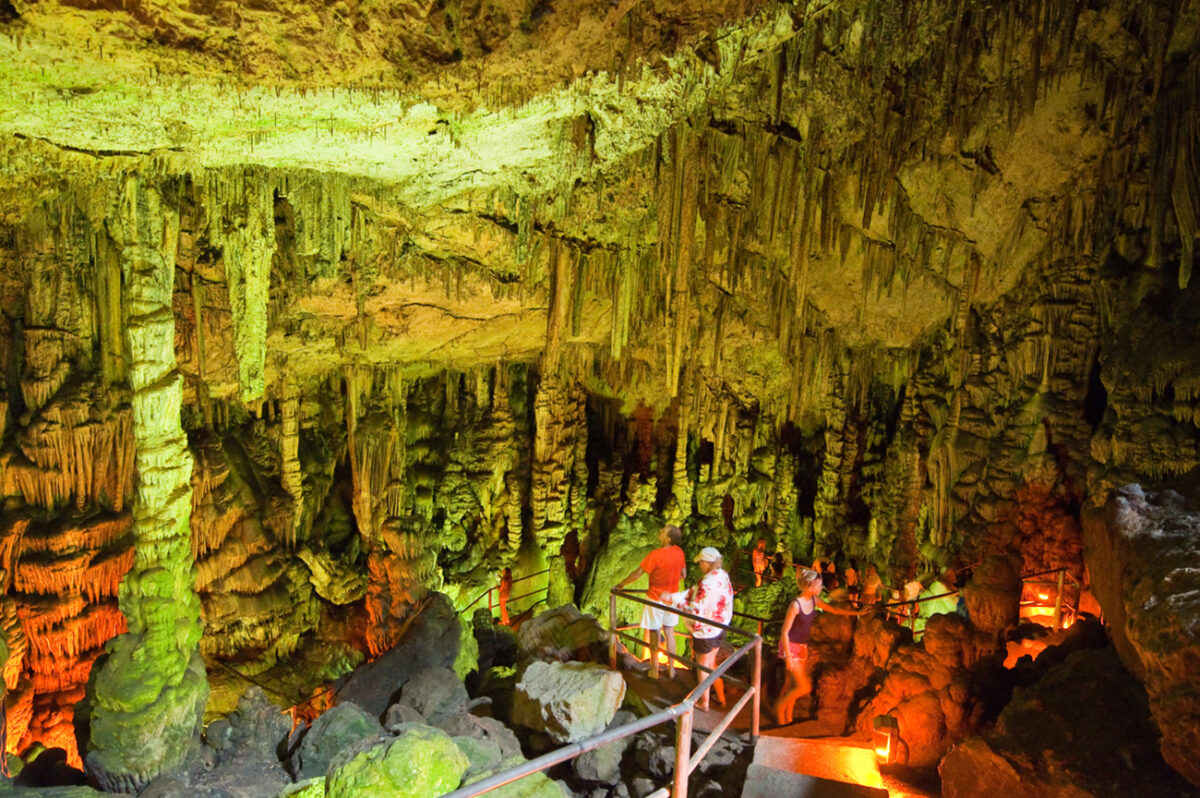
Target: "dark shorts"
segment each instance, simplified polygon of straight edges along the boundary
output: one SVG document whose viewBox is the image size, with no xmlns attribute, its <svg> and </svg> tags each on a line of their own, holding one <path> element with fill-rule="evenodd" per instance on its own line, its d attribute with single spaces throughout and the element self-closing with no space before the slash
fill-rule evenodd
<svg viewBox="0 0 1200 798">
<path fill-rule="evenodd" d="M 710 653 L 720 648 L 725 636 L 725 632 L 723 631 L 715 637 L 707 638 L 693 638 L 693 652 L 697 655 Z"/>
</svg>

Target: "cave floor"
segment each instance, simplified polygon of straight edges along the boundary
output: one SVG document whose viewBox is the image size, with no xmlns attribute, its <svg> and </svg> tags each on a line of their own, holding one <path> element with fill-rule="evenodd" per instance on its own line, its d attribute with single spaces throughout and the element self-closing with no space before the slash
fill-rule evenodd
<svg viewBox="0 0 1200 798">
<path fill-rule="evenodd" d="M 828 759 L 842 753 L 853 755 L 870 746 L 870 742 L 864 739 L 844 736 L 844 717 L 837 721 L 816 717 L 780 727 L 775 726 L 768 706 L 773 694 L 768 687 L 762 711 L 760 737 L 805 740 L 824 753 L 817 758 Z M 622 670 L 628 689 L 652 712 L 661 710 L 684 699 L 695 683 L 692 671 L 680 670 L 672 681 L 663 668 L 657 680 L 648 673 L 637 670 Z M 889 766 L 882 771 L 872 769 L 892 798 L 940 798 L 940 783 L 936 773 Z M 726 710 L 714 704 L 709 711 L 696 710 L 693 720 L 693 730 L 707 732 L 713 730 L 721 721 Z M 736 717 L 724 734 L 746 739 L 752 722 L 748 707 Z M 742 688 L 726 684 L 726 706 L 732 706 L 744 694 Z"/>
</svg>

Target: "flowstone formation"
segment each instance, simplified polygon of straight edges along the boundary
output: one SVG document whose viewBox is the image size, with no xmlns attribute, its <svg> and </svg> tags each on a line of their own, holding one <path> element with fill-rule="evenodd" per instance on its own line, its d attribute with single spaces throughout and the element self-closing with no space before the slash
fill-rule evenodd
<svg viewBox="0 0 1200 798">
<path fill-rule="evenodd" d="M 103 643 L 123 630 L 115 589 L 129 630 L 96 677 L 92 767 L 132 786 L 171 762 L 202 701 L 201 658 L 215 680 L 278 673 L 308 647 L 384 655 L 436 590 L 459 610 L 479 608 L 504 567 L 518 579 L 513 616 L 546 599 L 603 614 L 608 588 L 631 570 L 665 521 L 682 525 L 689 554 L 713 544 L 730 554 L 760 538 L 799 561 L 836 553 L 873 561 L 894 585 L 911 565 L 994 564 L 985 592 L 1004 593 L 1020 572 L 1085 568 L 1079 509 L 1121 483 L 1186 482 L 1199 463 L 1197 353 L 1182 331 L 1195 328 L 1200 24 L 1194 0 L 998 2 L 607 2 L 309 5 L 277 0 L 248 7 L 129 3 L 119 9 L 11 0 L 0 11 L 0 453 L 0 550 L 11 749 L 72 744 L 66 715 Z M 121 726 L 173 729 L 157 762 L 135 767 L 121 754 Z M 301 677 L 304 696 L 338 669 L 324 662 Z"/>
<path fill-rule="evenodd" d="M 114 191 L 115 212 L 107 225 L 119 252 L 123 282 L 122 313 L 125 322 L 137 473 L 133 513 L 134 564 L 120 584 L 119 603 L 130 630 L 109 642 L 103 663 L 91 673 L 89 696 L 92 705 L 86 766 L 93 778 L 109 791 L 139 790 L 158 774 L 181 763 L 189 740 L 198 730 L 209 689 L 198 647 L 202 631 L 189 529 L 192 460 L 180 422 L 182 379 L 176 368 L 174 317 L 171 309 L 178 216 L 156 189 L 129 175 Z"/>
</svg>

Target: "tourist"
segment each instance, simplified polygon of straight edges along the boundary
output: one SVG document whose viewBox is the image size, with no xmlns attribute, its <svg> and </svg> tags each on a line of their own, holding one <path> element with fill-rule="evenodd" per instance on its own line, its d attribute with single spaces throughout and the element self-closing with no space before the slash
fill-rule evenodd
<svg viewBox="0 0 1200 798">
<path fill-rule="evenodd" d="M 884 587 L 876 566 L 873 562 L 868 562 L 865 567 L 864 575 L 860 595 L 860 600 L 865 605 L 872 605 L 880 601 L 882 598 Z"/>
<path fill-rule="evenodd" d="M 776 710 L 777 723 L 781 726 L 792 723 L 794 719 L 794 705 L 798 699 L 811 693 L 812 689 L 811 669 L 813 661 L 808 644 L 818 609 L 835 614 L 855 616 L 865 614 L 866 610 L 850 610 L 832 606 L 818 598 L 822 588 L 822 576 L 815 570 L 803 569 L 799 580 L 800 594 L 789 603 L 781 632 L 779 647 L 779 653 L 785 664 L 786 674 L 784 685 Z"/>
<path fill-rule="evenodd" d="M 855 558 L 850 558 L 847 566 L 843 572 L 845 586 L 849 596 L 852 600 L 858 601 L 861 590 L 857 562 Z"/>
<path fill-rule="evenodd" d="M 768 566 L 768 557 L 766 551 L 766 543 L 765 539 L 759 539 L 754 550 L 752 551 L 751 558 L 752 569 L 755 576 L 755 583 L 756 587 L 763 584 L 764 575 Z"/>
<path fill-rule="evenodd" d="M 732 618 L 733 608 L 733 593 L 730 578 L 722 567 L 722 556 L 718 550 L 712 547 L 705 547 L 695 559 L 701 572 L 701 580 L 688 590 L 664 596 L 663 600 L 689 612 L 716 623 L 728 625 Z M 696 672 L 697 682 L 702 682 L 715 666 L 716 657 L 726 632 L 721 627 L 698 621 L 693 621 L 692 633 L 694 658 L 703 669 Z M 723 681 L 719 679 L 714 684 L 717 703 L 724 707 L 725 701 Z M 706 689 L 695 705 L 702 710 L 709 710 L 709 693 Z"/>
<path fill-rule="evenodd" d="M 898 613 L 904 619 L 913 618 L 917 613 L 917 601 L 924 587 L 922 582 L 917 577 L 917 570 L 915 565 L 910 565 L 906 571 L 906 580 L 903 585 L 899 598 L 904 602 Z"/>
<path fill-rule="evenodd" d="M 508 604 L 514 582 L 513 576 L 510 568 L 506 567 L 502 572 L 498 588 L 498 596 L 500 615 L 500 621 L 501 625 L 510 626 L 510 620 L 508 612 Z"/>
<path fill-rule="evenodd" d="M 660 531 L 658 537 L 660 547 L 652 551 L 644 557 L 639 566 L 617 585 L 618 590 L 637 579 L 644 573 L 648 578 L 647 600 L 658 602 L 664 601 L 664 594 L 678 592 L 686 567 L 686 557 L 681 547 L 682 531 L 677 525 L 667 524 Z M 662 635 L 668 655 L 668 674 L 674 679 L 676 646 L 675 629 L 679 617 L 665 608 L 643 605 L 641 624 L 649 648 L 653 636 Z"/>
</svg>

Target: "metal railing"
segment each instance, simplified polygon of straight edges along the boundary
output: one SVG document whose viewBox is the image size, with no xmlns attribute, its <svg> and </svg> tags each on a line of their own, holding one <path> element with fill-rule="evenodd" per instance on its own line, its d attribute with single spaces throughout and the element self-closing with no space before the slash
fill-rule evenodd
<svg viewBox="0 0 1200 798">
<path fill-rule="evenodd" d="M 555 750 L 508 770 L 490 776 L 446 794 L 443 798 L 474 798 L 525 777 L 571 760 L 584 753 L 671 721 L 676 722 L 676 755 L 675 772 L 671 789 L 662 788 L 647 798 L 686 798 L 689 778 L 731 723 L 747 705 L 751 705 L 751 743 L 759 736 L 761 691 L 762 637 L 755 635 L 721 664 L 710 670 L 682 657 L 676 658 L 701 670 L 709 671 L 709 675 L 680 702 L 645 717 Z M 728 675 L 729 680 L 746 685 L 746 692 L 727 712 L 695 751 L 691 751 L 693 719 L 697 699 L 751 651 L 755 654 L 750 684 Z M 650 601 L 615 589 L 610 595 L 610 662 L 615 670 L 616 636 L 631 637 L 616 630 L 616 599 L 618 595 L 636 602 L 669 610 L 678 615 L 743 635 L 744 631 Z"/>
<path fill-rule="evenodd" d="M 1047 585 L 1054 584 L 1056 588 L 1055 595 L 1054 624 L 1056 628 L 1062 628 L 1063 602 L 1065 583 L 1068 578 L 1076 586 L 1075 597 L 1070 609 L 1073 618 L 1078 618 L 1079 608 L 1082 599 L 1083 589 L 1082 581 L 1069 572 L 1066 568 L 1058 568 L 1021 576 L 1023 584 Z M 1054 575 L 1056 576 L 1053 582 L 1045 581 L 1039 578 Z"/>
<path fill-rule="evenodd" d="M 498 594 L 501 585 L 497 584 L 489 588 L 463 607 L 458 613 L 461 617 L 484 598 L 488 598 L 488 611 L 494 615 L 495 609 L 499 607 Z M 543 592 L 548 595 L 549 589 L 548 585 L 514 596 L 509 596 L 506 603 L 510 605 L 514 602 Z M 551 569 L 547 568 L 542 570 L 513 580 L 513 587 L 517 584 L 549 573 Z"/>
<path fill-rule="evenodd" d="M 686 798 L 689 777 L 719 738 L 747 704 L 751 703 L 751 743 L 756 742 L 760 731 L 762 653 L 762 638 L 760 634 L 748 635 L 745 630 L 730 625 L 719 623 L 695 614 L 638 596 L 634 592 L 614 589 L 610 593 L 610 667 L 616 668 L 618 638 L 641 644 L 641 639 L 625 632 L 617 623 L 617 598 L 623 598 L 644 605 L 669 611 L 681 617 L 720 628 L 726 632 L 749 637 L 747 641 L 716 668 L 710 669 L 693 660 L 671 652 L 664 652 L 670 660 L 686 664 L 697 672 L 708 672 L 708 676 L 678 704 L 671 708 L 684 707 L 685 712 L 663 717 L 663 721 L 676 717 L 677 731 L 675 773 L 671 793 L 672 798 Z M 694 709 L 697 698 L 705 694 L 723 677 L 746 688 L 742 697 L 729 708 L 693 754 L 691 749 Z M 727 674 L 733 665 L 741 660 L 752 650 L 754 654 L 750 683 Z M 657 678 L 659 655 L 658 636 L 652 633 L 650 645 L 652 674 Z"/>
</svg>

